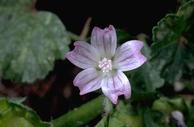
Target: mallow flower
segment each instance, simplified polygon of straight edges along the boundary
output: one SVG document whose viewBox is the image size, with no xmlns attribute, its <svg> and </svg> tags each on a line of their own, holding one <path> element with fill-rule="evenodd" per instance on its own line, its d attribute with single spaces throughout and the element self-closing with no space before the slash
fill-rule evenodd
<svg viewBox="0 0 194 127">
<path fill-rule="evenodd" d="M 106 96 L 116 105 L 119 95 L 124 95 L 126 99 L 130 98 L 131 94 L 131 87 L 128 79 L 123 72 L 135 69 L 139 67 L 146 61 L 146 57 L 140 52 L 143 46 L 143 42 L 138 40 L 134 40 L 128 41 L 123 44 L 117 48 L 117 38 L 115 29 L 111 24 L 108 28 L 102 29 L 95 27 L 93 28 L 91 36 L 91 44 L 83 41 L 78 41 L 74 43 L 75 48 L 71 51 L 66 54 L 66 58 L 72 63 L 80 68 L 85 69 L 79 73 L 74 79 L 73 84 L 78 87 L 80 91 L 80 96 L 96 90 L 101 89 L 105 96 Z"/>
</svg>

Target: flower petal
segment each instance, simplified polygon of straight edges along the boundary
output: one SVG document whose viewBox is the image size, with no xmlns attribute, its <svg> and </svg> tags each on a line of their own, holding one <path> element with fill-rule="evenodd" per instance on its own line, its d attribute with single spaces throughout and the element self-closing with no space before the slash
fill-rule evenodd
<svg viewBox="0 0 194 127">
<path fill-rule="evenodd" d="M 95 68 L 91 68 L 84 70 L 79 73 L 75 78 L 73 82 L 75 86 L 79 87 L 80 91 L 80 95 L 82 95 L 96 90 L 100 88 L 101 86 L 100 87 L 102 79 L 102 78 L 99 73 Z"/>
<path fill-rule="evenodd" d="M 109 27 L 104 29 L 104 30 L 97 27 L 94 27 L 93 32 L 92 30 L 91 40 L 91 44 L 98 49 L 103 57 L 106 57 L 110 58 L 114 56 L 116 50 L 117 40 L 115 28 L 111 25 Z"/>
<path fill-rule="evenodd" d="M 141 41 L 135 40 L 131 40 L 133 41 L 129 41 L 121 45 L 116 51 L 115 56 L 113 61 L 113 65 L 115 69 L 116 68 L 122 71 L 127 71 L 135 69 L 142 65 L 146 60 L 147 60 L 145 56 L 141 54 L 141 50 L 143 46 L 143 42 Z"/>
<path fill-rule="evenodd" d="M 125 75 L 122 71 L 119 71 L 117 72 L 113 75 L 111 77 L 107 77 L 103 79 L 101 86 L 103 92 L 115 105 L 117 102 L 118 97 L 119 95 L 123 95 L 126 97 L 124 98 L 129 98 L 131 95 L 131 87 L 127 77 Z"/>
<path fill-rule="evenodd" d="M 100 56 L 99 58 L 97 51 L 94 47 L 87 43 L 82 41 L 79 41 L 74 43 L 75 48 L 70 53 L 69 51 L 66 55 L 66 58 L 75 65 L 83 69 L 89 68 L 97 66 L 99 59 L 100 61 Z"/>
</svg>

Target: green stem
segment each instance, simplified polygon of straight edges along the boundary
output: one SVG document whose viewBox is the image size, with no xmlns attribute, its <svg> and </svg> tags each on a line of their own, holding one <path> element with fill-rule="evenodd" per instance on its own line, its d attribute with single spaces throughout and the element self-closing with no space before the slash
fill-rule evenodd
<svg viewBox="0 0 194 127">
<path fill-rule="evenodd" d="M 68 30 L 68 34 L 71 40 L 75 41 L 80 40 L 80 36 L 77 35 L 69 31 Z"/>
<path fill-rule="evenodd" d="M 84 104 L 78 108 L 76 108 L 73 110 L 68 112 L 68 113 L 61 116 L 53 120 L 52 123 L 54 126 L 55 127 L 77 127 L 85 124 L 91 120 L 97 117 L 103 110 L 103 105 L 102 105 L 104 98 L 103 96 L 100 96 L 96 98 L 85 104 Z"/>
</svg>

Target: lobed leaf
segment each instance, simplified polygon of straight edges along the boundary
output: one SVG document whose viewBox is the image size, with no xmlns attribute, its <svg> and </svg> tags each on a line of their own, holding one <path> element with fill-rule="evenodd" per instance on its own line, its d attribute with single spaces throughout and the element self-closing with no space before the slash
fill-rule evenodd
<svg viewBox="0 0 194 127">
<path fill-rule="evenodd" d="M 46 122 L 42 122 L 37 114 L 31 109 L 21 104 L 17 103 L 14 102 L 16 101 L 11 101 L 5 98 L 1 98 L 0 101 L 0 126 L 3 127 L 48 127 L 52 126 L 50 124 Z"/>
<path fill-rule="evenodd" d="M 160 73 L 160 74 L 167 82 L 172 84 L 176 81 L 180 80 L 184 72 L 184 70 L 189 69 L 189 71 L 192 71 L 194 64 L 190 61 L 193 61 L 194 56 L 192 52 L 192 46 L 188 43 L 193 43 L 191 39 L 187 34 L 187 32 L 193 27 L 191 27 L 193 19 L 192 18 L 194 14 L 194 1 L 192 0 L 191 0 L 180 7 L 177 13 L 178 14 L 170 14 L 166 15 L 163 19 L 159 21 L 157 25 L 153 29 L 153 43 L 151 48 L 152 50 L 152 59 L 153 67 L 157 69 Z"/>
<path fill-rule="evenodd" d="M 62 23 L 57 16 L 49 12 L 26 11 L 20 8 L 14 6 L 14 2 L 10 0 L 11 1 L 5 2 L 1 1 L 0 6 L 0 24 L 4 24 L 0 26 L 0 72 L 3 78 L 8 79 L 19 82 L 24 82 L 31 83 L 37 80 L 37 79 L 41 79 L 45 77 L 53 68 L 54 62 L 56 59 L 63 59 L 65 53 L 69 50 L 68 45 L 70 42 L 68 35 L 65 28 Z M 20 0 L 22 6 L 24 6 L 28 1 Z M 8 3 L 10 2 L 9 6 L 2 6 L 2 3 Z"/>
</svg>

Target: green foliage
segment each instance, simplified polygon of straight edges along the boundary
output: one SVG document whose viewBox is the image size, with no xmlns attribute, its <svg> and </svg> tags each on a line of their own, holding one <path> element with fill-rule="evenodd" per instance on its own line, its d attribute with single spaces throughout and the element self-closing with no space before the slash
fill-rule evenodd
<svg viewBox="0 0 194 127">
<path fill-rule="evenodd" d="M 163 124 L 168 127 L 170 123 L 169 122 L 170 116 L 173 111 L 179 111 L 183 113 L 184 118 L 185 122 L 188 127 L 193 127 L 194 113 L 194 109 L 192 105 L 191 100 L 186 100 L 182 98 L 178 97 L 179 98 L 170 98 L 162 97 L 157 100 L 155 101 L 154 102 L 152 106 L 152 110 L 159 112 L 163 114 L 160 119 L 163 121 Z"/>
<path fill-rule="evenodd" d="M 162 114 L 160 112 L 154 111 L 148 108 L 144 110 L 142 114 L 143 115 L 144 125 L 146 127 L 165 127 L 165 125 L 161 120 Z"/>
<path fill-rule="evenodd" d="M 75 110 L 70 111 L 67 113 L 52 121 L 52 125 L 55 127 L 79 127 L 87 123 L 91 120 L 97 117 L 102 112 L 103 108 L 103 107 L 102 103 L 104 98 L 103 96 L 100 96 L 95 99 L 92 100 L 87 103 L 84 104 L 79 107 L 74 109 Z"/>
<path fill-rule="evenodd" d="M 18 2 L 16 5 L 10 0 L 10 4 L 6 1 L 0 1 L 0 24 L 4 24 L 0 26 L 0 72 L 3 78 L 10 79 L 14 81 L 31 83 L 38 79 L 44 78 L 53 67 L 55 59 L 63 59 L 65 54 L 68 50 L 68 45 L 70 41 L 69 40 L 68 35 L 63 25 L 56 15 L 49 12 L 38 12 L 34 9 L 23 5 L 29 4 L 29 0 L 28 1 L 22 0 L 16 1 Z M 23 6 L 27 8 L 21 8 L 20 6 Z"/>
<path fill-rule="evenodd" d="M 16 7 L 20 8 L 20 7 L 24 8 L 27 7 L 34 6 L 34 5 L 36 1 L 37 0 L 1 0 L 0 3 L 0 5 L 6 7 L 4 6 Z"/>
<path fill-rule="evenodd" d="M 186 123 L 188 126 L 189 127 L 193 127 L 194 115 L 194 108 L 192 104 L 190 103 L 192 102 L 188 102 L 186 103 L 187 109 L 186 107 L 187 110 L 185 114 L 186 114 L 185 117 Z"/>
<path fill-rule="evenodd" d="M 178 4 L 179 2 L 181 6 L 182 5 L 191 0 L 177 0 L 178 2 Z"/>
<path fill-rule="evenodd" d="M 185 108 L 186 110 L 186 104 L 185 104 L 186 102 L 181 98 L 175 98 L 171 99 L 164 97 L 159 98 L 158 100 L 154 101 L 152 108 L 155 110 L 162 112 L 165 114 L 170 114 L 173 110 L 177 110 L 184 111 Z"/>
<path fill-rule="evenodd" d="M 169 119 L 171 119 L 171 113 L 174 111 L 179 111 L 183 114 L 185 122 L 188 127 L 193 127 L 193 123 L 192 122 L 194 119 L 194 109 L 192 105 L 190 100 L 186 100 L 180 97 L 172 98 L 162 97 L 160 98 L 155 100 L 151 105 L 147 104 L 142 105 L 142 104 L 133 105 L 128 103 L 123 103 L 121 100 L 119 103 L 116 107 L 113 112 L 107 115 L 107 113 L 96 126 L 97 127 L 174 127 L 175 123 Z"/>
<path fill-rule="evenodd" d="M 149 46 L 145 43 L 144 44 L 143 51 L 142 51 L 145 56 L 147 57 L 148 61 L 142 66 L 133 72 L 130 79 L 132 85 L 134 84 L 136 85 L 132 86 L 133 90 L 135 90 L 139 93 L 140 91 L 153 92 L 158 88 L 159 88 L 164 85 L 164 81 L 160 76 L 160 75 L 159 71 L 154 68 L 153 67 L 152 63 L 149 60 L 151 56 L 150 55 L 151 50 L 150 50 Z"/>
<path fill-rule="evenodd" d="M 184 19 L 185 20 L 191 20 L 192 19 L 193 21 L 194 16 L 193 18 L 194 14 L 194 1 L 193 0 L 189 0 L 191 1 L 185 2 L 186 3 L 182 5 L 177 12 L 177 16 L 178 16 Z"/>
<path fill-rule="evenodd" d="M 189 69 L 189 71 L 192 71 L 194 62 L 194 57 L 191 50 L 192 46 L 188 44 L 194 42 L 190 42 L 191 40 L 192 39 L 187 36 L 189 30 L 192 28 L 191 23 L 193 21 L 192 17 L 194 16 L 194 1 L 192 0 L 191 0 L 180 7 L 177 13 L 178 14 L 169 14 L 159 21 L 157 25 L 153 29 L 153 35 L 152 56 L 152 61 L 154 64 L 153 66 L 158 70 L 160 71 L 162 77 L 168 82 L 172 84 L 181 78 L 184 72 L 184 70 Z M 188 66 L 187 62 L 189 62 L 191 66 Z"/>
<path fill-rule="evenodd" d="M 108 124 L 107 126 L 108 123 L 107 124 L 108 121 L 108 117 L 106 116 L 104 116 L 97 124 L 95 127 L 108 127 Z"/>
<path fill-rule="evenodd" d="M 153 43 L 150 48 L 145 39 L 145 44 L 142 52 L 149 60 L 141 67 L 131 72 L 127 73 L 129 79 L 132 86 L 132 95 L 131 99 L 124 102 L 120 101 L 118 105 L 114 106 L 108 100 L 104 101 L 104 105 L 102 105 L 104 98 L 101 96 L 83 105 L 52 121 L 53 126 L 57 127 L 68 126 L 82 126 L 98 116 L 102 112 L 103 108 L 105 112 L 101 120 L 97 123 L 96 127 L 174 127 L 174 123 L 170 121 L 172 111 L 180 111 L 183 115 L 186 123 L 188 127 L 193 127 L 194 115 L 194 108 L 189 97 L 177 96 L 176 91 L 172 91 L 172 98 L 164 97 L 166 91 L 165 90 L 169 88 L 166 84 L 174 85 L 176 81 L 189 84 L 187 87 L 193 87 L 192 81 L 194 73 L 194 38 L 193 34 L 194 26 L 194 0 L 179 0 L 181 5 L 176 13 L 167 14 L 164 18 L 160 20 L 156 26 L 152 29 L 153 35 L 152 37 Z M 3 78 L 10 79 L 14 81 L 31 83 L 39 79 L 44 78 L 53 67 L 54 61 L 57 59 L 63 59 L 65 54 L 68 50 L 69 39 L 68 34 L 63 25 L 55 15 L 48 12 L 40 12 L 34 9 L 35 0 L 0 0 L 0 24 L 4 24 L 0 26 L 0 74 Z M 45 127 L 50 126 L 50 123 L 42 122 L 34 111 L 22 105 L 21 103 L 25 98 L 8 100 L 4 98 L 0 98 L 0 127 L 12 127 L 16 126 L 25 127 Z M 119 45 L 120 44 L 134 38 L 134 37 L 122 30 L 117 31 Z M 163 87 L 164 85 L 168 88 Z"/>
<path fill-rule="evenodd" d="M 50 127 L 50 124 L 45 122 L 42 122 L 36 113 L 31 109 L 21 104 L 14 102 L 16 101 L 11 101 L 5 98 L 1 98 L 0 101 L 0 126 L 3 127 Z"/>
<path fill-rule="evenodd" d="M 122 102 L 120 102 L 117 106 L 115 110 L 116 111 L 114 111 L 107 116 L 104 116 L 100 122 L 95 126 L 98 127 L 143 127 L 142 118 L 143 117 L 136 115 L 138 114 L 133 113 L 133 110 L 131 106 L 129 105 L 127 105 Z M 131 114 L 130 112 L 131 110 Z"/>
</svg>

